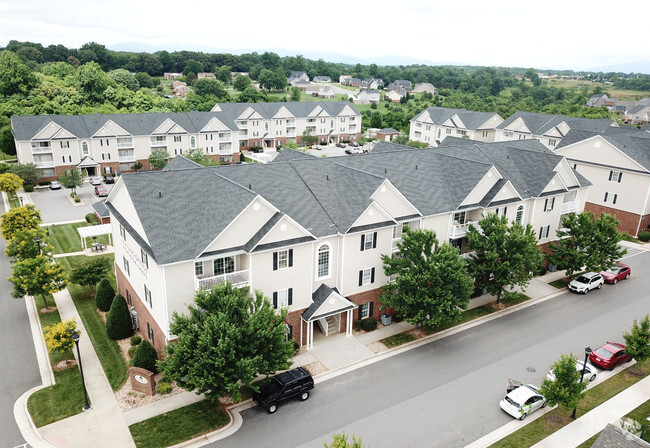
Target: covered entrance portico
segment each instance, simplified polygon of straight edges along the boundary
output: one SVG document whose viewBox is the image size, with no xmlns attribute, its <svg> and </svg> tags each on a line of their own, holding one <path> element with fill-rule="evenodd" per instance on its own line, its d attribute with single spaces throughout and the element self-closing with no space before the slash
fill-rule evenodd
<svg viewBox="0 0 650 448">
<path fill-rule="evenodd" d="M 327 336 L 333 333 L 338 334 L 341 330 L 342 325 L 345 325 L 346 336 L 352 336 L 353 316 L 353 311 L 359 307 L 338 293 L 338 291 L 323 284 L 313 293 L 312 298 L 313 302 L 307 310 L 302 314 L 301 318 L 306 325 L 301 325 L 300 345 L 305 345 L 308 350 L 313 348 L 314 336 L 314 322 L 318 325 L 323 334 Z M 306 327 L 305 335 L 302 331 Z"/>
<path fill-rule="evenodd" d="M 100 165 L 90 157 L 86 156 L 80 162 L 77 166 L 78 169 L 85 170 L 89 177 L 99 176 L 99 171 Z"/>
</svg>

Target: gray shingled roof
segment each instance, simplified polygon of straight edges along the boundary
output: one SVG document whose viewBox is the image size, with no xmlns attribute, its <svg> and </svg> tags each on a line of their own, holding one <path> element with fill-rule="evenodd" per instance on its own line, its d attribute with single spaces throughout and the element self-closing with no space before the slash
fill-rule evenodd
<svg viewBox="0 0 650 448">
<path fill-rule="evenodd" d="M 419 120 L 421 115 L 427 111 L 434 124 L 440 125 L 450 119 L 455 115 L 458 115 L 467 129 L 480 129 L 480 126 L 496 115 L 499 116 L 494 112 L 479 112 L 462 109 L 445 108 L 441 107 L 431 106 L 410 120 L 412 122 Z"/>
<path fill-rule="evenodd" d="M 100 218 L 106 218 L 110 217 L 110 214 L 108 210 L 105 205 L 105 199 L 96 202 L 90 205 Z"/>
<path fill-rule="evenodd" d="M 594 442 L 591 448 L 650 448 L 650 443 L 646 442 L 638 437 L 624 430 L 620 426 L 609 423 Z"/>
<path fill-rule="evenodd" d="M 553 115 L 521 111 L 517 111 L 497 127 L 497 129 L 505 129 L 517 119 L 522 118 L 526 126 L 533 135 L 544 135 L 552 129 L 564 122 L 568 125 L 570 129 L 597 132 L 602 132 L 616 122 L 610 119 L 594 119 L 574 117 L 557 114 Z"/>
<path fill-rule="evenodd" d="M 314 158 L 315 156 L 304 152 L 285 147 L 284 147 L 274 159 L 270 163 L 287 162 L 291 160 L 299 160 L 307 158 Z"/>
<path fill-rule="evenodd" d="M 171 160 L 162 170 L 165 171 L 201 167 L 202 165 L 189 159 L 182 155 L 178 155 Z"/>
</svg>

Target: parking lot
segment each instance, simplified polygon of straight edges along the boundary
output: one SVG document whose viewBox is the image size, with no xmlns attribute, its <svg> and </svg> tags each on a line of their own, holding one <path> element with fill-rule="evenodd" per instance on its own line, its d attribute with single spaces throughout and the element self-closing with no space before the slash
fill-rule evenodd
<svg viewBox="0 0 650 448">
<path fill-rule="evenodd" d="M 346 144 L 345 148 L 340 148 L 332 144 L 327 145 L 319 144 L 305 150 L 306 153 L 317 157 L 327 157 L 350 156 L 344 152 L 351 147 Z M 275 149 L 266 148 L 264 154 L 274 158 L 275 158 L 277 153 Z M 373 143 L 367 143 L 363 146 L 361 146 L 357 149 L 370 151 L 374 145 Z M 245 155 L 255 160 L 258 158 L 257 155 L 249 151 L 245 151 Z"/>
</svg>

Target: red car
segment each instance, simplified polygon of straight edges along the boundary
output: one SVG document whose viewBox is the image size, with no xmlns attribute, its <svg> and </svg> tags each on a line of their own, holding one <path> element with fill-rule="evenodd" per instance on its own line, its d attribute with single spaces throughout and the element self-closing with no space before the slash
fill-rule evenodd
<svg viewBox="0 0 650 448">
<path fill-rule="evenodd" d="M 104 186 L 100 185 L 96 186 L 95 187 L 95 194 L 100 197 L 104 197 L 108 196 L 108 192 L 106 188 Z"/>
<path fill-rule="evenodd" d="M 600 272 L 604 279 L 606 283 L 616 284 L 620 280 L 627 279 L 631 276 L 631 271 L 630 267 L 624 264 L 620 263 L 616 263 L 614 266 L 606 270 Z"/>
<path fill-rule="evenodd" d="M 626 346 L 619 343 L 608 342 L 590 353 L 589 360 L 594 364 L 604 369 L 613 370 L 617 364 L 630 361 L 633 358 L 628 354 L 625 351 Z"/>
</svg>

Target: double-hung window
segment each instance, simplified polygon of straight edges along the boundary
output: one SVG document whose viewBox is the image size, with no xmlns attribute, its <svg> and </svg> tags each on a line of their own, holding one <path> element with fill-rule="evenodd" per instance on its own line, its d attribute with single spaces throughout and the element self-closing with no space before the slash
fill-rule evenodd
<svg viewBox="0 0 650 448">
<path fill-rule="evenodd" d="M 358 310 L 358 319 L 364 319 L 372 316 L 373 312 L 373 303 L 371 302 L 365 302 L 367 303 L 360 304 Z"/>
<path fill-rule="evenodd" d="M 196 276 L 200 276 L 204 274 L 204 266 L 202 261 L 196 261 L 194 265 L 195 274 Z"/>
<path fill-rule="evenodd" d="M 123 262 L 124 270 L 126 273 L 126 274 L 130 276 L 130 268 L 128 259 L 124 256 L 123 257 Z"/>
<path fill-rule="evenodd" d="M 551 211 L 553 210 L 555 198 L 554 197 L 552 198 L 547 198 L 545 201 L 544 211 L 546 212 Z"/>
<path fill-rule="evenodd" d="M 606 192 L 605 194 L 604 201 L 605 203 L 609 203 L 616 204 L 617 198 L 617 194 Z"/>
<path fill-rule="evenodd" d="M 609 177 L 609 181 L 616 182 L 620 183 L 622 178 L 622 172 L 618 171 L 610 171 Z"/>
<path fill-rule="evenodd" d="M 540 241 L 542 239 L 548 238 L 550 230 L 550 225 L 548 225 L 540 228 L 539 237 Z"/>
<path fill-rule="evenodd" d="M 145 284 L 144 287 L 144 292 L 145 292 L 144 296 L 145 302 L 149 304 L 149 307 L 152 307 L 152 302 L 151 291 Z"/>
<path fill-rule="evenodd" d="M 377 232 L 369 232 L 371 233 L 362 234 L 361 237 L 361 248 L 360 246 L 361 251 L 369 250 L 375 248 L 376 248 L 377 240 Z"/>
<path fill-rule="evenodd" d="M 145 266 L 146 268 L 150 267 L 148 265 L 148 255 L 141 247 L 141 260 L 142 262 Z"/>
<path fill-rule="evenodd" d="M 215 259 L 213 263 L 214 271 L 214 275 L 221 275 L 234 272 L 234 256 L 226 257 Z"/>
<path fill-rule="evenodd" d="M 273 292 L 273 305 L 275 309 L 280 309 L 288 307 L 292 305 L 293 288 L 289 288 L 287 289 L 281 290 Z"/>
<path fill-rule="evenodd" d="M 281 250 L 273 253 L 273 270 L 285 269 L 293 266 L 293 249 L 284 249 L 286 250 Z"/>
<path fill-rule="evenodd" d="M 374 283 L 375 277 L 375 268 L 374 267 L 365 269 L 359 271 L 359 286 L 363 286 Z"/>
</svg>

